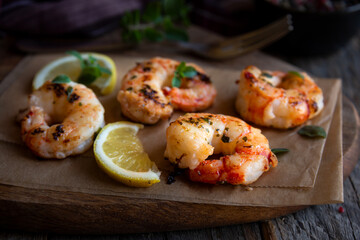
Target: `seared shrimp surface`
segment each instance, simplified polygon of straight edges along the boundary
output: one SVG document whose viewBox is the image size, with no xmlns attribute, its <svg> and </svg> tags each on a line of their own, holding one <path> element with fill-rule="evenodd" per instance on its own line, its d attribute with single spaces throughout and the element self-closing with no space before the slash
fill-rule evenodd
<svg viewBox="0 0 360 240">
<path fill-rule="evenodd" d="M 171 123 L 166 132 L 167 140 L 167 144 L 164 156 L 171 162 L 178 165 L 181 168 L 189 168 L 189 175 L 191 180 L 201 182 L 214 184 L 218 182 L 226 182 L 235 185 L 241 184 L 246 185 L 255 181 L 265 172 L 269 170 L 270 166 L 277 167 L 277 157 L 271 152 L 268 141 L 259 129 L 252 127 L 243 121 L 237 118 L 229 116 L 205 113 L 188 113 Z M 208 159 L 208 157 L 215 154 L 222 155 L 216 159 Z"/>
<path fill-rule="evenodd" d="M 183 78 L 180 88 L 171 87 L 171 81 L 174 75 L 176 68 L 180 62 L 169 59 L 157 57 L 141 63 L 139 63 L 125 75 L 122 81 L 122 85 L 117 97 L 123 114 L 134 121 L 140 122 L 148 124 L 153 124 L 157 122 L 161 119 L 165 119 L 170 117 L 174 109 L 177 109 L 189 112 L 200 111 L 209 107 L 213 102 L 216 95 L 216 91 L 209 78 L 200 67 L 194 64 L 186 64 L 194 67 L 198 74 L 192 78 Z"/>
<path fill-rule="evenodd" d="M 302 124 L 306 121 L 318 115 L 322 110 L 324 106 L 322 90 L 316 84 L 312 78 L 304 72 L 300 74 L 267 71 L 262 71 L 258 68 L 254 66 L 248 66 L 242 72 L 240 78 L 238 95 L 236 101 L 236 108 L 238 112 L 244 120 L 252 122 L 262 126 L 272 127 L 285 129 L 297 126 Z"/>
<path fill-rule="evenodd" d="M 29 109 L 25 116 L 21 122 L 21 130 L 22 138 L 26 145 L 37 155 L 43 158 L 54 158 L 61 159 L 70 155 L 79 154 L 90 148 L 93 142 L 94 133 L 100 129 L 104 124 L 104 109 L 92 90 L 81 84 L 74 83 L 74 82 L 59 84 L 48 81 L 41 88 L 33 92 L 29 97 Z"/>
</svg>

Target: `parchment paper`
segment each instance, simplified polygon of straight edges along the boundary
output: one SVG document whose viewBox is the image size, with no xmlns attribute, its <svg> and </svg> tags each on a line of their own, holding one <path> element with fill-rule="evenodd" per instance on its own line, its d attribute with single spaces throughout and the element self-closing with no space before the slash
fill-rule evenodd
<svg viewBox="0 0 360 240">
<path fill-rule="evenodd" d="M 40 55 L 26 58 L 0 85 L 0 149 L 1 153 L 0 172 L 0 183 L 33 188 L 83 192 L 98 194 L 109 194 L 194 202 L 202 202 L 237 205 L 249 205 L 278 206 L 304 204 L 317 204 L 329 202 L 337 202 L 342 200 L 341 113 L 341 105 L 338 106 L 334 119 L 337 119 L 332 130 L 336 133 L 329 135 L 327 139 L 304 139 L 296 134 L 297 129 L 286 131 L 263 129 L 263 133 L 268 137 L 271 147 L 287 147 L 291 152 L 279 157 L 279 166 L 264 174 L 254 185 L 258 187 L 251 191 L 244 191 L 244 187 L 225 185 L 210 185 L 189 182 L 185 177 L 179 177 L 173 185 L 166 185 L 166 179 L 172 168 L 170 164 L 162 158 L 165 147 L 165 130 L 169 122 L 163 121 L 153 126 L 147 126 L 139 135 L 147 152 L 162 172 L 161 182 L 147 189 L 140 189 L 130 188 L 112 180 L 97 167 L 91 151 L 78 156 L 58 161 L 51 160 L 39 161 L 20 140 L 20 127 L 14 122 L 19 109 L 26 107 L 27 96 L 31 91 L 31 82 L 35 72 L 59 55 Z M 206 111 L 237 116 L 234 105 L 237 89 L 235 82 L 239 75 L 241 68 L 237 71 L 204 67 L 211 77 L 218 91 L 218 95 L 215 105 Z M 325 108 L 321 115 L 308 123 L 322 126 L 328 132 L 340 89 L 340 80 L 319 79 L 318 83 L 325 93 Z M 111 95 L 100 98 L 106 110 L 106 122 L 122 120 L 118 104 L 115 98 L 117 90 Z M 320 182 L 334 182 L 330 185 L 314 186 L 321 160 L 322 152 L 326 140 L 329 150 L 333 154 L 324 154 L 329 157 L 323 160 L 331 162 L 331 175 L 323 174 Z M 113 55 L 120 79 L 126 71 L 142 59 Z M 173 120 L 182 113 L 178 112 L 171 116 Z M 283 194 L 291 196 L 284 201 Z M 319 192 L 324 192 L 322 197 L 317 196 Z"/>
</svg>

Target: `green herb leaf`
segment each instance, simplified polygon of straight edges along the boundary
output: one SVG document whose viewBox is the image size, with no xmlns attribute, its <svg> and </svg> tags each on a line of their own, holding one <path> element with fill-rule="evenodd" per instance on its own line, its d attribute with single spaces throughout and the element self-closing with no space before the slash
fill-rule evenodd
<svg viewBox="0 0 360 240">
<path fill-rule="evenodd" d="M 162 33 L 156 30 L 151 28 L 147 28 L 146 30 L 145 28 L 145 37 L 149 40 L 154 42 L 158 42 L 163 40 L 163 38 L 164 38 Z"/>
<path fill-rule="evenodd" d="M 140 17 L 141 19 L 140 15 L 140 11 L 139 10 L 135 10 L 133 13 L 132 23 L 135 24 L 139 24 L 140 22 Z"/>
<path fill-rule="evenodd" d="M 322 138 L 326 138 L 326 133 L 324 129 L 322 127 L 318 126 L 311 125 L 307 125 L 307 126 L 302 127 L 298 132 L 300 135 L 312 138 L 320 137 Z"/>
<path fill-rule="evenodd" d="M 173 79 L 172 80 L 172 86 L 175 87 L 180 87 L 181 85 L 181 79 L 184 78 L 191 78 L 197 75 L 197 71 L 191 66 L 186 66 L 185 62 L 181 62 L 176 68 Z"/>
<path fill-rule="evenodd" d="M 52 83 L 60 84 L 63 83 L 70 83 L 71 81 L 71 79 L 66 75 L 62 74 L 57 76 L 52 80 Z"/>
<path fill-rule="evenodd" d="M 167 16 L 168 17 L 164 17 L 163 21 L 162 26 L 164 29 L 165 30 L 170 29 L 174 27 L 173 20 L 172 22 L 171 17 Z"/>
<path fill-rule="evenodd" d="M 105 67 L 98 66 L 98 70 L 99 68 L 100 72 L 105 73 L 109 75 L 113 74 L 112 73 L 111 70 L 107 69 L 109 68 L 103 68 Z"/>
<path fill-rule="evenodd" d="M 209 121 L 210 123 L 209 118 L 202 118 L 205 122 L 209 123 Z"/>
<path fill-rule="evenodd" d="M 284 153 L 289 152 L 289 149 L 285 148 L 274 148 L 270 150 L 275 154 Z"/>
<path fill-rule="evenodd" d="M 97 64 L 97 59 L 95 58 L 91 55 L 89 55 L 88 62 L 91 64 L 89 65 L 93 65 Z"/>
<path fill-rule="evenodd" d="M 171 15 L 177 14 L 179 10 L 184 4 L 185 3 L 181 0 L 165 0 L 163 1 L 165 13 Z"/>
<path fill-rule="evenodd" d="M 192 78 L 197 75 L 197 72 L 194 67 L 190 66 L 187 66 L 183 71 L 183 76 L 188 78 Z"/>
<path fill-rule="evenodd" d="M 83 84 L 85 85 L 89 85 L 93 82 L 99 77 L 101 76 L 101 72 L 99 68 L 98 67 L 90 66 L 86 66 L 82 71 L 78 79 L 78 82 Z"/>
<path fill-rule="evenodd" d="M 136 43 L 140 43 L 142 41 L 143 37 L 142 32 L 139 30 L 134 30 L 130 36 L 132 40 Z"/>
<path fill-rule="evenodd" d="M 70 50 L 72 51 L 68 51 L 65 53 L 72 55 L 78 59 L 80 63 L 81 68 L 83 69 L 85 67 L 85 63 L 83 58 L 82 57 L 80 53 L 74 50 Z"/>
<path fill-rule="evenodd" d="M 177 66 L 176 71 L 177 71 L 181 72 L 185 70 L 186 66 L 186 63 L 184 62 L 182 62 Z"/>
<path fill-rule="evenodd" d="M 73 91 L 73 87 L 71 86 L 69 86 L 66 90 L 67 98 L 68 102 Z"/>
<path fill-rule="evenodd" d="M 268 78 L 272 78 L 273 76 L 271 74 L 264 72 L 260 75 Z"/>
<path fill-rule="evenodd" d="M 289 71 L 288 74 L 290 74 L 300 77 L 302 79 L 304 79 L 304 77 L 301 73 L 294 71 Z"/>
<path fill-rule="evenodd" d="M 161 16 L 161 3 L 159 2 L 150 2 L 146 7 L 143 14 L 142 18 L 144 21 L 145 22 L 156 22 L 160 20 Z"/>
<path fill-rule="evenodd" d="M 123 41 L 137 44 L 144 40 L 155 41 L 155 42 L 164 40 L 165 38 L 169 40 L 184 41 L 188 41 L 188 36 L 186 31 L 182 29 L 181 25 L 184 26 L 188 26 L 190 22 L 188 15 L 190 9 L 185 0 L 159 0 L 157 1 L 149 1 L 149 2 L 142 13 L 138 10 L 124 13 L 120 23 L 122 27 L 122 37 Z"/>
<path fill-rule="evenodd" d="M 76 57 L 80 62 L 82 70 L 77 80 L 80 83 L 84 84 L 88 86 L 104 73 L 110 75 L 113 73 L 107 68 L 100 66 L 98 59 L 91 55 L 89 55 L 88 59 L 83 59 L 80 53 L 76 51 L 67 51 L 67 53 L 72 55 Z"/>
<path fill-rule="evenodd" d="M 172 80 L 172 86 L 174 87 L 178 87 L 178 89 L 181 85 L 181 79 L 179 78 L 175 75 Z"/>
</svg>

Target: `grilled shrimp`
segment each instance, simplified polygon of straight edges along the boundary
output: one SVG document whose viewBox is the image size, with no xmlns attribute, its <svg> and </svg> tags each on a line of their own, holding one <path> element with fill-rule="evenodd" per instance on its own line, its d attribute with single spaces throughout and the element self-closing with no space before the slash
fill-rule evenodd
<svg viewBox="0 0 360 240">
<path fill-rule="evenodd" d="M 216 95 L 216 91 L 209 78 L 200 67 L 194 64 L 187 64 L 196 68 L 197 75 L 192 78 L 183 78 L 180 88 L 171 87 L 171 82 L 175 72 L 176 68 L 180 63 L 174 60 L 157 57 L 141 63 L 139 63 L 125 75 L 122 81 L 122 85 L 117 97 L 118 101 L 120 102 L 122 113 L 129 118 L 135 121 L 149 124 L 153 124 L 157 122 L 161 119 L 166 119 L 170 117 L 174 109 L 190 112 L 199 111 L 206 109 L 213 103 Z"/>
<path fill-rule="evenodd" d="M 306 121 L 318 115 L 322 110 L 324 106 L 322 90 L 316 84 L 310 76 L 303 72 L 302 73 L 292 72 L 287 73 L 279 72 L 262 71 L 254 66 L 248 66 L 242 72 L 240 78 L 238 95 L 236 101 L 236 108 L 238 112 L 244 120 L 252 122 L 262 126 L 272 127 L 285 129 L 297 126 L 302 124 Z"/>
<path fill-rule="evenodd" d="M 164 156 L 171 162 L 178 165 L 181 168 L 189 168 L 189 176 L 191 180 L 201 182 L 214 184 L 220 182 L 226 182 L 235 185 L 241 184 L 246 185 L 255 181 L 265 172 L 269 170 L 270 166 L 277 167 L 277 157 L 271 152 L 268 141 L 259 129 L 252 127 L 243 121 L 235 117 L 205 113 L 188 113 L 171 123 L 166 132 L 167 140 L 167 144 Z M 208 159 L 212 156 L 216 159 Z"/>
<path fill-rule="evenodd" d="M 71 155 L 83 153 L 90 148 L 93 142 L 94 133 L 100 129 L 104 124 L 104 109 L 92 90 L 81 84 L 74 83 L 74 82 L 59 84 L 48 81 L 41 88 L 32 93 L 29 97 L 29 109 L 25 116 L 21 122 L 21 130 L 22 138 L 26 145 L 31 149 L 34 154 L 43 158 L 54 158 L 61 159 Z"/>
</svg>

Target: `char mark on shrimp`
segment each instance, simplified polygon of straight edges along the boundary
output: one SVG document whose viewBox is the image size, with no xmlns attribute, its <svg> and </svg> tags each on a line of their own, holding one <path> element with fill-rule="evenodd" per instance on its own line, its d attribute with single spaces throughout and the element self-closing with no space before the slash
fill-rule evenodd
<svg viewBox="0 0 360 240">
<path fill-rule="evenodd" d="M 209 84 L 211 83 L 211 80 L 209 76 L 203 73 L 197 71 L 197 75 L 198 75 L 201 81 Z"/>
<path fill-rule="evenodd" d="M 147 99 L 151 100 L 155 103 L 161 105 L 161 107 L 164 107 L 165 105 L 166 104 L 161 102 L 157 99 L 159 99 L 158 92 L 150 87 L 149 85 L 145 84 L 145 87 L 140 90 L 140 91 Z"/>
<path fill-rule="evenodd" d="M 33 129 L 35 130 L 31 132 L 32 135 L 36 135 L 37 134 L 42 133 L 46 130 L 41 129 L 43 128 L 37 127 L 39 128 Z"/>
<path fill-rule="evenodd" d="M 72 93 L 69 98 L 69 102 L 72 103 L 80 99 L 80 96 L 75 93 Z"/>
<path fill-rule="evenodd" d="M 57 97 L 61 97 L 62 95 L 66 95 L 66 91 L 63 85 L 61 84 L 55 83 L 51 83 L 53 84 L 48 84 L 47 87 L 48 90 L 53 90 L 55 93 Z"/>
<path fill-rule="evenodd" d="M 56 139 L 56 142 L 61 135 L 62 134 L 64 133 L 63 125 L 59 125 L 55 128 L 55 132 L 53 133 L 52 134 L 55 141 Z"/>
</svg>

